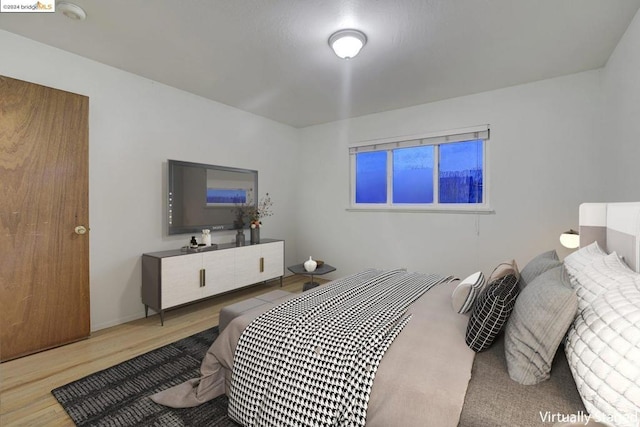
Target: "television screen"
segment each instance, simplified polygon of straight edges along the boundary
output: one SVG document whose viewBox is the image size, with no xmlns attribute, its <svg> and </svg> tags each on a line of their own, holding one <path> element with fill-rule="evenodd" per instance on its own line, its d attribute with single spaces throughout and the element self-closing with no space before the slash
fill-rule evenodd
<svg viewBox="0 0 640 427">
<path fill-rule="evenodd" d="M 235 206 L 251 204 L 255 206 L 258 187 L 258 172 L 254 170 L 243 169 L 172 160 L 168 160 L 168 234 L 200 233 L 204 228 L 214 231 L 226 230 L 235 228 L 236 215 L 234 211 Z"/>
</svg>

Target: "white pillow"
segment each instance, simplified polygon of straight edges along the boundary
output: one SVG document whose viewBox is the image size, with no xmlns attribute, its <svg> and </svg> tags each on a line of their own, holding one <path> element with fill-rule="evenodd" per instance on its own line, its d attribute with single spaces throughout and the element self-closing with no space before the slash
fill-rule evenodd
<svg viewBox="0 0 640 427">
<path fill-rule="evenodd" d="M 569 255 L 564 260 L 565 268 L 571 281 L 577 272 L 581 270 L 595 260 L 600 259 L 608 254 L 602 249 L 600 247 L 596 241 L 587 246 L 583 247 Z"/>
<path fill-rule="evenodd" d="M 578 299 L 578 311 L 580 312 L 590 305 L 596 298 L 610 288 L 629 279 L 638 276 L 620 258 L 615 251 L 607 256 L 601 257 L 593 261 L 582 269 L 576 272 L 573 280 L 569 280 L 576 292 Z"/>
<path fill-rule="evenodd" d="M 635 277 L 627 276 L 595 298 L 590 305 L 579 314 L 568 334 L 565 349 L 568 361 L 579 392 L 587 410 L 592 416 L 603 420 L 614 419 L 617 427 L 636 427 L 640 404 L 640 275 L 635 273 Z"/>
<path fill-rule="evenodd" d="M 485 283 L 485 278 L 482 272 L 476 272 L 469 276 L 459 283 L 453 292 L 452 297 L 452 304 L 454 311 L 463 314 L 468 312 L 472 308 L 476 298 L 481 292 Z"/>
</svg>

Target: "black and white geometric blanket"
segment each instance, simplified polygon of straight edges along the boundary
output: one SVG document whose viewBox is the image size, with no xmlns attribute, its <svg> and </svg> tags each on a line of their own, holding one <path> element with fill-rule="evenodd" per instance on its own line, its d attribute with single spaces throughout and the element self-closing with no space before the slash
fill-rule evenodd
<svg viewBox="0 0 640 427">
<path fill-rule="evenodd" d="M 408 306 L 434 285 L 450 280 L 441 276 L 394 270 L 389 271 L 368 270 L 333 282 L 331 286 L 323 286 L 304 293 L 268 311 L 257 318 L 245 329 L 236 348 L 233 365 L 232 384 L 229 399 L 229 416 L 244 426 L 364 426 L 370 392 L 378 366 L 386 350 L 411 318 L 405 313 Z"/>
</svg>

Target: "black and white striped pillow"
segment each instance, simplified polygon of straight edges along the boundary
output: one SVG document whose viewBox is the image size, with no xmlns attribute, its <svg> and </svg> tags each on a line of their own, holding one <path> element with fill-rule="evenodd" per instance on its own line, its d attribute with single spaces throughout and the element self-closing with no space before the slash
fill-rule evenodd
<svg viewBox="0 0 640 427">
<path fill-rule="evenodd" d="M 452 305 L 455 312 L 462 314 L 467 313 L 473 306 L 476 299 L 480 294 L 485 283 L 485 278 L 482 272 L 477 272 L 469 276 L 459 283 L 453 292 L 452 297 Z"/>
<path fill-rule="evenodd" d="M 467 327 L 465 338 L 465 342 L 470 348 L 476 352 L 480 352 L 489 348 L 506 323 L 513 310 L 517 296 L 519 292 L 518 281 L 518 276 L 509 274 L 488 284 L 479 297 L 475 305 Z"/>
</svg>

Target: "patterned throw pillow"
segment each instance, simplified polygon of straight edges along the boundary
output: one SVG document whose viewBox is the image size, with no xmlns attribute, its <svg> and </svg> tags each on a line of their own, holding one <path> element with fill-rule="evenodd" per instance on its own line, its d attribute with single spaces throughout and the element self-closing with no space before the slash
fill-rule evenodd
<svg viewBox="0 0 640 427">
<path fill-rule="evenodd" d="M 490 283 L 482 292 L 474 306 L 467 328 L 465 339 L 466 344 L 475 352 L 479 352 L 489 348 L 506 323 L 514 307 L 519 290 L 518 283 L 518 277 L 513 274 L 509 274 L 501 278 Z"/>
<path fill-rule="evenodd" d="M 472 307 L 478 295 L 480 294 L 485 283 L 485 278 L 482 272 L 477 272 L 469 276 L 459 283 L 453 292 L 452 297 L 452 305 L 455 312 L 462 314 L 467 313 Z"/>
</svg>

